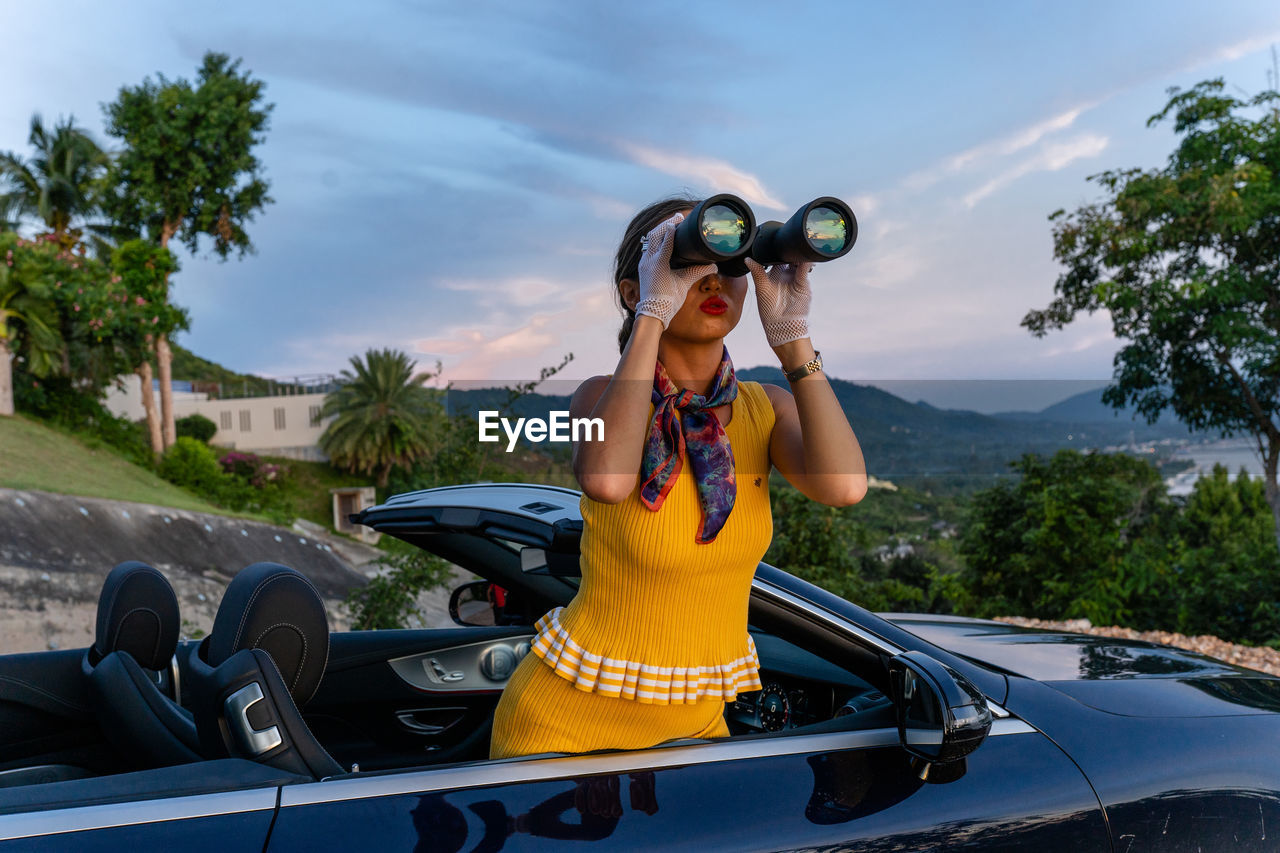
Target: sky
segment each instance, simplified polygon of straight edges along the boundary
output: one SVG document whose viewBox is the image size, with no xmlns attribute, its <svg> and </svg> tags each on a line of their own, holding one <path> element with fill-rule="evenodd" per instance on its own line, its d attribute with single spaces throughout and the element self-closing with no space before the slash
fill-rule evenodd
<svg viewBox="0 0 1280 853">
<path fill-rule="evenodd" d="M 205 51 L 227 52 L 266 85 L 272 120 L 260 152 L 273 201 L 247 226 L 256 253 L 227 261 L 183 251 L 171 294 L 193 319 L 179 343 L 231 369 L 279 378 L 338 372 L 371 346 L 401 349 L 448 379 L 522 381 L 574 354 L 561 378 L 610 373 L 618 359 L 611 259 L 627 222 L 641 206 L 674 192 L 737 192 L 761 219 L 783 219 L 812 198 L 833 194 L 853 206 L 861 231 L 850 255 L 814 269 L 811 334 L 830 375 L 859 382 L 896 382 L 940 406 L 986 410 L 1039 407 L 1109 378 L 1117 346 L 1105 313 L 1085 317 L 1039 340 L 1019 325 L 1026 312 L 1049 304 L 1057 274 L 1048 215 L 1101 197 L 1086 177 L 1108 169 L 1161 166 L 1175 142 L 1169 125 L 1146 126 L 1174 88 L 1222 76 L 1238 95 L 1263 90 L 1280 32 L 1280 4 L 1270 2 L 989 2 L 611 3 L 520 0 L 509 2 L 222 3 L 182 8 L 159 2 L 63 3 L 54 27 L 40 4 L 0 0 L 6 35 L 0 58 L 0 149 L 25 154 L 31 115 L 73 116 L 104 143 L 102 105 L 149 76 L 192 77 Z M 726 343 L 739 367 L 776 364 L 751 305 Z M 950 380 L 1023 380 L 956 385 Z"/>
</svg>

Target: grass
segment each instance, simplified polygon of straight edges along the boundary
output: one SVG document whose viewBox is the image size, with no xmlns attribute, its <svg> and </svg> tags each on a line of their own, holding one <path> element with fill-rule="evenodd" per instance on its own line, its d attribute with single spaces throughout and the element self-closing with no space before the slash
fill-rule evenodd
<svg viewBox="0 0 1280 853">
<path fill-rule="evenodd" d="M 264 460 L 280 465 L 289 471 L 282 484 L 285 495 L 291 502 L 297 517 L 317 523 L 332 531 L 333 515 L 333 498 L 328 489 L 337 487 L 374 485 L 372 477 L 343 472 L 324 462 L 303 461 L 281 457 L 261 456 Z"/>
<path fill-rule="evenodd" d="M 0 487 L 138 502 L 208 513 L 231 514 L 160 478 L 146 469 L 133 464 L 105 445 L 92 448 L 81 441 L 32 419 L 19 415 L 12 417 L 0 417 Z"/>
</svg>

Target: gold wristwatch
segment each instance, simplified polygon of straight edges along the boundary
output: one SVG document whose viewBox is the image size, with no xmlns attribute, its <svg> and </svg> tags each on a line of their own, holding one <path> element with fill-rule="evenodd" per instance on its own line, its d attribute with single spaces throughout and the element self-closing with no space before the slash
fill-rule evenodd
<svg viewBox="0 0 1280 853">
<path fill-rule="evenodd" d="M 806 362 L 794 370 L 785 373 L 785 378 L 789 383 L 793 383 L 805 377 L 821 370 L 823 366 L 821 358 L 820 352 L 816 351 L 813 359 Z"/>
</svg>

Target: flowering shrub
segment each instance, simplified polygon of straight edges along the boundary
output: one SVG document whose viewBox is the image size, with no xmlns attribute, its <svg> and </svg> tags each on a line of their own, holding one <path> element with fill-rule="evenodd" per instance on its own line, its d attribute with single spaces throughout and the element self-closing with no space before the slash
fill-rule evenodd
<svg viewBox="0 0 1280 853">
<path fill-rule="evenodd" d="M 220 461 L 225 472 L 238 478 L 257 488 L 262 488 L 287 474 L 287 470 L 282 466 L 262 461 L 256 454 L 232 451 L 223 455 Z"/>
</svg>

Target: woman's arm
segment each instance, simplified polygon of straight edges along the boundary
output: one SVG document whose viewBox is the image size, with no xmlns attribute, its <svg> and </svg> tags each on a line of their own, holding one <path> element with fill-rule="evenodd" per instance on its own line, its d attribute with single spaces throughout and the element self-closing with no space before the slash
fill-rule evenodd
<svg viewBox="0 0 1280 853">
<path fill-rule="evenodd" d="M 803 494 L 812 499 L 831 506 L 847 506 L 858 502 L 866 495 L 868 481 L 860 445 L 825 375 L 820 370 L 792 384 L 794 394 L 773 384 L 763 386 L 774 408 L 775 422 L 770 441 L 770 459 L 787 480 Z M 774 347 L 785 369 L 802 364 L 814 357 L 814 350 L 808 338 Z"/>
<path fill-rule="evenodd" d="M 613 377 L 595 377 L 581 385 L 570 403 L 570 417 L 600 418 L 603 422 L 603 441 L 574 443 L 573 471 L 584 493 L 600 503 L 619 503 L 636 488 L 649 424 L 649 411 L 660 338 L 695 282 L 717 270 L 713 265 L 698 265 L 675 270 L 670 266 L 675 230 L 685 217 L 679 212 L 649 231 L 639 265 L 639 280 L 623 279 L 624 298 L 636 313 L 632 330 Z"/>
<path fill-rule="evenodd" d="M 619 503 L 635 489 L 649 423 L 648 416 L 659 342 L 663 329 L 661 320 L 642 313 L 636 317 L 631 336 L 612 377 L 596 376 L 584 382 L 575 393 L 570 404 L 570 418 L 600 418 L 603 422 L 603 441 L 574 442 L 572 458 L 573 471 L 583 492 L 594 500 L 604 503 Z"/>
<path fill-rule="evenodd" d="M 770 459 L 792 485 L 808 497 L 828 505 L 844 506 L 859 502 L 867 492 L 867 476 L 860 446 L 824 374 L 819 370 L 792 383 L 792 394 L 776 386 L 764 386 L 775 411 L 775 423 L 770 442 Z M 755 285 L 758 308 L 767 339 L 785 370 L 795 369 L 816 357 L 807 329 L 811 294 L 808 278 L 811 264 L 778 264 L 767 269 L 749 258 L 746 262 Z"/>
</svg>

